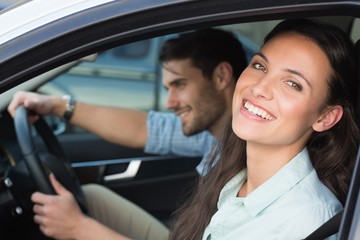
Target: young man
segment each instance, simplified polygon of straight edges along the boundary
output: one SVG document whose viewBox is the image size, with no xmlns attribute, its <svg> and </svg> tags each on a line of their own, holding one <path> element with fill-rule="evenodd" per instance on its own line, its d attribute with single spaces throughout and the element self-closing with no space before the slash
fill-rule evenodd
<svg viewBox="0 0 360 240">
<path fill-rule="evenodd" d="M 16 107 L 21 104 L 40 115 L 52 114 L 64 118 L 73 124 L 83 128 L 111 142 L 130 147 L 144 147 L 146 152 L 158 154 L 174 154 L 190 156 L 204 156 L 196 171 L 205 176 L 207 172 L 203 165 L 210 156 L 216 140 L 221 134 L 223 124 L 231 115 L 232 97 L 238 77 L 247 64 L 246 56 L 241 44 L 231 33 L 216 29 L 206 29 L 183 34 L 176 38 L 168 40 L 163 46 L 160 53 L 160 59 L 162 66 L 163 85 L 168 91 L 166 107 L 175 113 L 145 112 L 122 108 L 98 106 L 54 96 L 46 96 L 28 92 L 17 92 L 8 108 L 9 112 L 14 115 Z M 86 196 L 90 218 L 82 214 L 71 193 L 64 188 L 51 176 L 50 178 L 57 195 L 47 195 L 37 192 L 32 195 L 35 215 L 34 219 L 40 226 L 41 231 L 48 236 L 61 239 L 124 239 L 128 237 L 135 239 L 166 239 L 169 231 L 158 221 L 141 209 L 130 202 L 107 189 L 97 185 L 88 185 L 83 188 Z M 36 120 L 37 116 L 33 116 L 32 122 Z"/>
</svg>

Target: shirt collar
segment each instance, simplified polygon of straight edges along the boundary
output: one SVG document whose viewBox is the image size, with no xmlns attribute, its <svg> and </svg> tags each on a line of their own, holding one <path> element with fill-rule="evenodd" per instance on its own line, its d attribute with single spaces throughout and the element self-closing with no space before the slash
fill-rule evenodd
<svg viewBox="0 0 360 240">
<path fill-rule="evenodd" d="M 309 157 L 308 152 L 305 147 L 301 152 L 296 155 L 292 160 L 283 167 L 274 175 L 251 193 L 243 200 L 245 206 L 253 216 L 258 214 L 268 206 L 279 198 L 303 179 L 313 170 L 313 167 Z"/>
<path fill-rule="evenodd" d="M 236 198 L 237 194 L 240 188 L 245 181 L 247 176 L 246 170 L 242 170 L 236 175 L 225 185 L 220 194 L 218 204 L 219 209 L 224 202 L 229 200 L 235 202 L 243 203 L 251 215 L 255 216 L 258 214 L 268 206 L 279 198 L 309 174 L 313 169 L 306 147 L 300 152 L 294 158 L 269 179 L 257 188 L 245 198 Z"/>
</svg>

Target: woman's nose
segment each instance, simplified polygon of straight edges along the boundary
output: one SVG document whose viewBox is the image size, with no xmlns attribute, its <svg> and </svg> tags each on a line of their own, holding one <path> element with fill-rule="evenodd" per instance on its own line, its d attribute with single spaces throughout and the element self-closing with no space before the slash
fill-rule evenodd
<svg viewBox="0 0 360 240">
<path fill-rule="evenodd" d="M 265 76 L 260 79 L 253 85 L 252 90 L 253 95 L 257 98 L 272 99 L 273 95 L 273 91 L 275 87 L 275 83 L 271 77 Z"/>
</svg>

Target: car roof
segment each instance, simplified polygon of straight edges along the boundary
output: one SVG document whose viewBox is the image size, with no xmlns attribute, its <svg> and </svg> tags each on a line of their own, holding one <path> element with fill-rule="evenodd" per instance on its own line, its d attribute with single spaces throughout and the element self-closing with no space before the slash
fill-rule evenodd
<svg viewBox="0 0 360 240">
<path fill-rule="evenodd" d="M 2 44 L 9 40 L 21 35 L 27 32 L 40 27 L 49 23 L 65 17 L 77 12 L 87 9 L 112 1 L 113 0 L 50 0 L 52 1 L 44 0 L 32 0 L 16 6 L 0 14 L 0 44 Z M 10 22 L 13 24 L 8 24 Z"/>
</svg>

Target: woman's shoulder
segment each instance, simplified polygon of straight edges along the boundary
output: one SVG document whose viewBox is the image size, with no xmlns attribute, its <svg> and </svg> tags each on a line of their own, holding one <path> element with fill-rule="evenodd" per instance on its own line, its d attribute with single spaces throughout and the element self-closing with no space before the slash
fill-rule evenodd
<svg viewBox="0 0 360 240">
<path fill-rule="evenodd" d="M 332 191 L 319 179 L 317 174 L 315 170 L 314 170 L 299 184 L 298 189 L 299 193 L 300 191 L 299 198 L 304 201 L 310 201 L 311 204 L 315 206 L 318 205 L 324 205 L 335 206 L 338 210 L 338 206 L 342 206 L 340 202 Z"/>
</svg>

